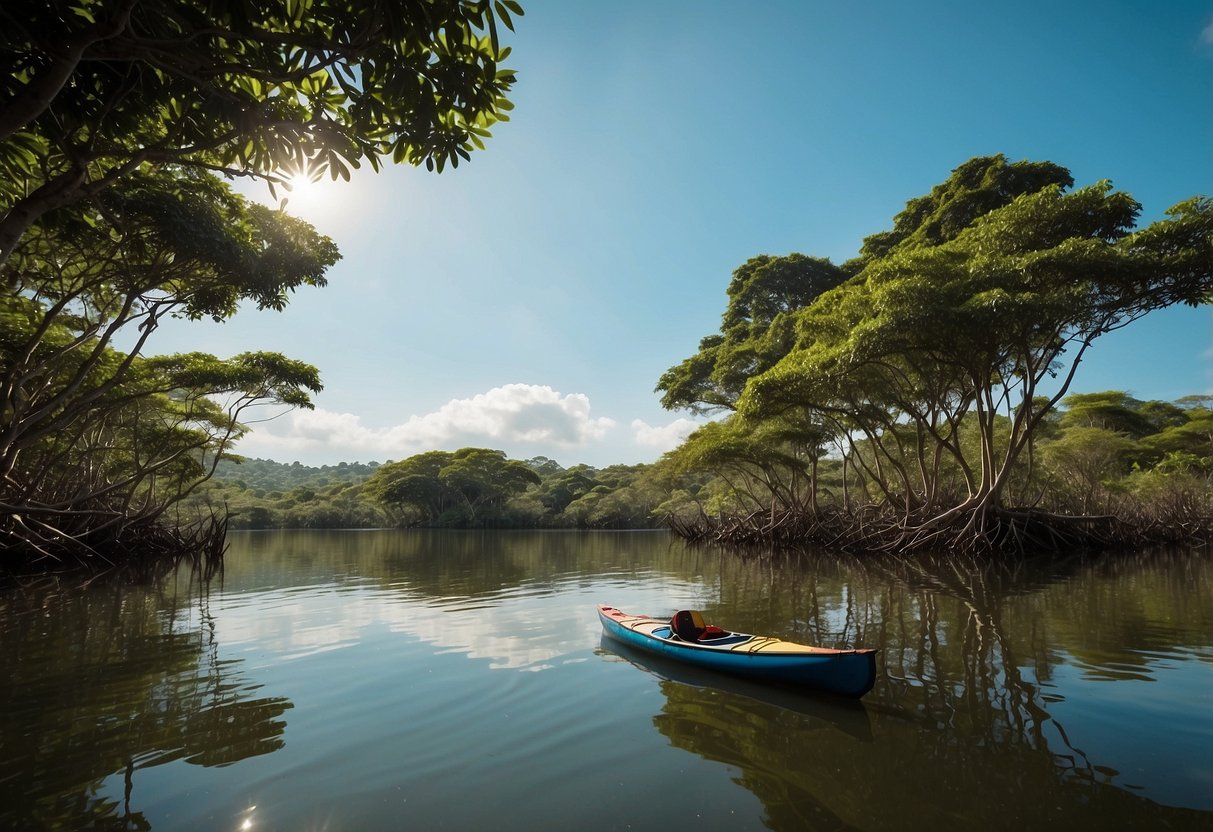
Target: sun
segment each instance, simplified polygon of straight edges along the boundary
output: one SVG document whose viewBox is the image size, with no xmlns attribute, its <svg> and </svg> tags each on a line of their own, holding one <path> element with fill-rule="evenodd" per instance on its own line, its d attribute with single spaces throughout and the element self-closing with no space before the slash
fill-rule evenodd
<svg viewBox="0 0 1213 832">
<path fill-rule="evenodd" d="M 312 190 L 316 187 L 318 179 L 308 171 L 300 171 L 287 176 L 283 183 L 287 198 L 306 200 Z"/>
<path fill-rule="evenodd" d="M 312 171 L 301 171 L 282 176 L 276 189 L 276 199 L 278 206 L 290 214 L 314 223 L 323 219 L 338 209 L 342 201 L 342 189 L 336 186 L 344 183 L 334 183 Z"/>
</svg>

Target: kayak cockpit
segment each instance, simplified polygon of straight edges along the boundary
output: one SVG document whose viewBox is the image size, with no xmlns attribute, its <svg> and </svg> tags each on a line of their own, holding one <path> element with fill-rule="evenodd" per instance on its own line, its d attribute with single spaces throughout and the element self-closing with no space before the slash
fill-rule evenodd
<svg viewBox="0 0 1213 832">
<path fill-rule="evenodd" d="M 751 635 L 732 633 L 712 625 L 706 624 L 701 613 L 695 610 L 681 610 L 672 617 L 668 628 L 663 627 L 653 631 L 653 635 L 660 637 L 683 642 L 716 646 L 733 645 L 752 639 Z"/>
</svg>

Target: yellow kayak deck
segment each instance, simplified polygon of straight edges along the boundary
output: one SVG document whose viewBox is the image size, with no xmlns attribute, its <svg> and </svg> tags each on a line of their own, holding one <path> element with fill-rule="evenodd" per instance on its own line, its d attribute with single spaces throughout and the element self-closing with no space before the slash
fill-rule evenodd
<svg viewBox="0 0 1213 832">
<path fill-rule="evenodd" d="M 810 646 L 771 637 L 737 633 L 729 633 L 721 638 L 688 643 L 699 647 L 724 651 L 755 653 L 813 654 L 822 655 L 852 653 L 856 651 Z M 663 638 L 673 641 L 683 641 L 672 634 L 670 622 L 645 616 L 630 615 L 617 610 L 610 610 L 603 613 L 626 628 L 653 638 Z M 658 634 L 663 629 L 670 632 L 666 634 Z"/>
</svg>

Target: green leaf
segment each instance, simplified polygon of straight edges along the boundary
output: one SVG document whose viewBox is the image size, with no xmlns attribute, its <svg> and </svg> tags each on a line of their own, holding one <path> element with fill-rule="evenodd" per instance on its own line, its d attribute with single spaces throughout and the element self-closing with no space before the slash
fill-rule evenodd
<svg viewBox="0 0 1213 832">
<path fill-rule="evenodd" d="M 513 24 L 507 7 L 499 0 L 494 4 L 498 15 L 507 28 L 513 31 Z M 494 43 L 494 51 L 496 51 L 496 43 Z"/>
</svg>

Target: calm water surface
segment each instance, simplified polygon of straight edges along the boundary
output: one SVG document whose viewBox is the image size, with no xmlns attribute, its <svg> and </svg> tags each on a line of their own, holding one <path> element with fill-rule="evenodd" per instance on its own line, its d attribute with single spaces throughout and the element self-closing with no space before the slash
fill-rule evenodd
<svg viewBox="0 0 1213 832">
<path fill-rule="evenodd" d="M 878 563 L 806 556 L 773 562 L 687 548 L 661 533 L 278 532 L 234 534 L 223 577 L 205 588 L 185 572 L 150 582 L 35 580 L 0 588 L 0 828 L 205 830 L 932 829 L 1213 829 L 1213 556 L 1187 552 L 1001 570 L 958 561 Z M 750 685 L 651 660 L 602 639 L 594 604 L 654 615 L 694 606 L 725 627 L 833 646 L 879 647 L 877 686 L 860 704 Z"/>
</svg>

